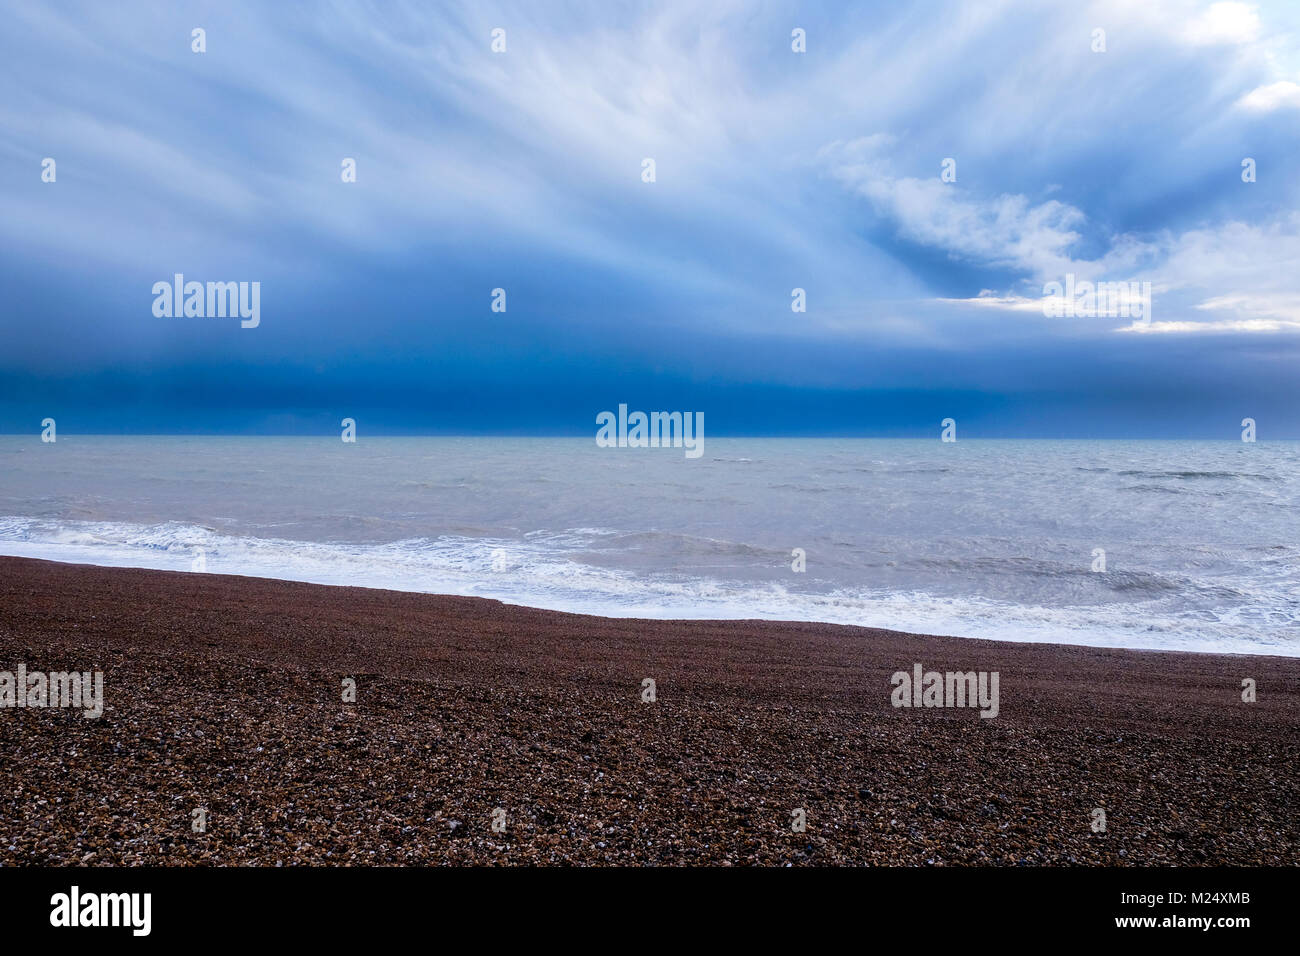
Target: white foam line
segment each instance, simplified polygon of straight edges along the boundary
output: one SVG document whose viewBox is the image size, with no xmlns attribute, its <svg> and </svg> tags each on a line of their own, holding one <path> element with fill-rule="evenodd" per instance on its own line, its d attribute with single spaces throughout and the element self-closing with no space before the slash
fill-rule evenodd
<svg viewBox="0 0 1300 956">
<path fill-rule="evenodd" d="M 103 566 L 189 571 L 197 549 L 205 549 L 207 572 L 333 585 L 366 586 L 400 591 L 486 597 L 517 605 L 618 618 L 806 621 L 1010 641 L 1137 649 L 1300 656 L 1300 641 L 1238 638 L 1227 631 L 1247 629 L 1247 625 L 1200 622 L 1208 633 L 1197 633 L 1193 626 L 1140 605 L 1064 607 L 1028 606 L 969 597 L 939 597 L 921 592 L 837 591 L 826 594 L 791 593 L 779 584 L 745 585 L 706 579 L 676 580 L 588 566 L 535 542 L 460 538 L 418 539 L 379 545 L 347 545 L 226 536 L 205 528 L 175 523 L 148 526 L 106 522 L 47 522 L 25 518 L 0 518 L 0 554 Z M 492 570 L 494 555 L 504 556 L 503 571 Z"/>
</svg>

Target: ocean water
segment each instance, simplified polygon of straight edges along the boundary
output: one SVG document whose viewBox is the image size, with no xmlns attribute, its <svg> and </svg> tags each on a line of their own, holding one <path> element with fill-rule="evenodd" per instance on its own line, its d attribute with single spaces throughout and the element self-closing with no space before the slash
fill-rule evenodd
<svg viewBox="0 0 1300 956">
<path fill-rule="evenodd" d="M 614 616 L 827 621 L 960 636 L 1128 647 L 1300 655 L 1300 442 L 904 440 L 706 438 L 703 457 L 689 461 L 680 449 L 601 449 L 592 438 L 363 438 L 351 445 L 334 438 L 62 437 L 51 445 L 34 436 L 0 436 L 0 553 L 106 565 L 213 572 L 496 598 L 512 603 Z M 806 572 L 791 570 L 796 547 L 806 553 Z M 1107 570 L 1092 571 L 1100 547 Z"/>
</svg>

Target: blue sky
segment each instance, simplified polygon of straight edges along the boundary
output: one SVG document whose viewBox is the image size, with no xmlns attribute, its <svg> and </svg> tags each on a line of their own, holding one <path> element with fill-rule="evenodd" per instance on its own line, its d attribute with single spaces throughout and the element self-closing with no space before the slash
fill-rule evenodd
<svg viewBox="0 0 1300 956">
<path fill-rule="evenodd" d="M 705 411 L 709 434 L 806 433 L 937 436 L 941 417 L 956 417 L 965 436 L 1238 436 L 1242 417 L 1256 418 L 1261 440 L 1300 435 L 1300 5 L 1161 1 L 1139 4 L 590 3 L 10 4 L 0 42 L 0 285 L 0 432 L 36 432 L 47 415 L 71 432 L 331 432 L 348 415 L 367 433 L 488 431 L 594 434 L 596 412 L 618 406 Z M 251 330 L 228 318 L 156 318 L 151 287 L 179 272 L 196 281 L 260 281 L 261 323 Z M 1092 281 L 1151 282 L 1150 319 L 1043 316 L 1042 286 L 1070 274 Z M 357 182 L 340 181 L 343 158 L 357 160 Z M 490 311 L 492 289 L 506 289 L 507 312 Z M 793 288 L 806 289 L 807 312 L 791 312 Z M 191 52 L 193 28 L 206 30 L 206 53 Z M 56 159 L 56 182 L 41 182 L 43 158 Z M 791 51 L 793 29 L 806 31 L 806 53 Z M 956 160 L 956 182 L 941 181 L 943 159 Z M 643 158 L 655 159 L 656 181 L 642 182 Z M 505 30 L 506 52 L 491 51 L 493 29 Z M 1256 182 L 1241 181 L 1244 158 L 1255 160 Z"/>
</svg>

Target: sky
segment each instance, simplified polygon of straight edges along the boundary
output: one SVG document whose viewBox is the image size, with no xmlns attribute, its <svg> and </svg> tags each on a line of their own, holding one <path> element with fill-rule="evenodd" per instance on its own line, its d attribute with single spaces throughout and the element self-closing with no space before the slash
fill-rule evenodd
<svg viewBox="0 0 1300 956">
<path fill-rule="evenodd" d="M 17 0 L 0 31 L 0 432 L 38 434 L 46 416 L 73 433 L 335 433 L 352 416 L 361 434 L 466 433 L 593 434 L 602 409 L 704 411 L 709 434 L 938 436 L 942 418 L 956 418 L 961 437 L 1240 437 L 1242 418 L 1255 418 L 1260 440 L 1300 436 L 1300 4 L 1287 2 L 661 3 L 41 3 Z M 156 315 L 154 283 L 259 282 L 260 319 Z M 1151 284 L 1145 315 L 1044 315 L 1044 288 L 1067 280 Z M 493 311 L 493 289 L 505 289 L 505 311 Z"/>
</svg>

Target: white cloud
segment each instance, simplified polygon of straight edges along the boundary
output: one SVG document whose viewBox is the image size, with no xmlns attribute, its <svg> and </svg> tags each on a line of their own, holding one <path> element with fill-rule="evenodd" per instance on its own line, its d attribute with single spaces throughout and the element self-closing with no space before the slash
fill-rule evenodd
<svg viewBox="0 0 1300 956">
<path fill-rule="evenodd" d="M 1150 334 L 1196 334 L 1251 333 L 1289 331 L 1300 331 L 1300 323 L 1295 323 L 1272 320 L 1252 319 L 1254 320 L 1222 320 L 1205 322 L 1191 321 L 1166 321 L 1152 322 L 1146 325 L 1136 323 L 1116 330 L 1123 333 Z"/>
<path fill-rule="evenodd" d="M 1239 293 L 1213 297 L 1194 306 L 1198 311 L 1229 312 L 1242 317 L 1242 321 L 1274 321 L 1291 325 L 1300 325 L 1300 293 Z"/>
<path fill-rule="evenodd" d="M 1054 199 L 1034 205 L 1021 194 L 1004 194 L 986 199 L 974 196 L 955 183 L 942 183 L 937 174 L 932 178 L 894 177 L 888 173 L 886 163 L 874 155 L 875 148 L 892 142 L 892 137 L 877 134 L 840 146 L 834 143 L 818 152 L 821 158 L 831 160 L 833 176 L 858 194 L 870 200 L 877 214 L 895 223 L 900 239 L 946 250 L 951 256 L 1001 267 L 1011 267 L 1037 274 L 1049 274 L 1069 259 L 1066 250 L 1081 237 L 1074 229 L 1086 219 L 1079 209 Z"/>
<path fill-rule="evenodd" d="M 1193 45 L 1242 44 L 1252 42 L 1259 36 L 1260 24 L 1256 6 L 1239 2 L 1215 2 L 1204 13 L 1188 22 L 1181 33 L 1184 41 Z"/>
<path fill-rule="evenodd" d="M 1269 112 L 1283 107 L 1300 108 L 1300 84 L 1284 80 L 1257 87 L 1238 101 L 1237 107 L 1257 112 Z"/>
<path fill-rule="evenodd" d="M 951 256 L 977 262 L 1015 265 L 1026 274 L 1013 290 L 984 289 L 976 297 L 936 299 L 939 303 L 1000 311 L 1030 313 L 1042 310 L 1040 283 L 1074 274 L 1077 281 L 1150 282 L 1154 296 L 1153 313 L 1180 314 L 1180 319 L 1139 325 L 1117 331 L 1168 333 L 1215 332 L 1264 333 L 1300 330 L 1300 213 L 1260 225 L 1231 221 L 1175 233 L 1165 232 L 1148 237 L 1113 236 L 1104 254 L 1093 261 L 1071 258 L 1069 234 L 1051 223 L 1081 221 L 1083 213 L 1069 206 L 1053 220 L 1044 206 L 1031 207 L 1024 197 L 1000 197 L 992 200 L 964 197 L 937 181 L 922 188 L 856 167 L 865 178 L 857 187 L 899 220 L 899 233 L 949 252 Z M 919 192 L 929 203 L 909 202 L 909 192 Z"/>
<path fill-rule="evenodd" d="M 934 300 L 941 303 L 1007 311 L 1043 312 L 1043 299 L 1012 294 L 1000 295 L 990 290 L 982 290 L 978 296 L 966 298 L 942 298 Z"/>
</svg>

